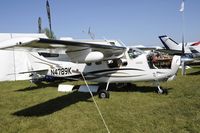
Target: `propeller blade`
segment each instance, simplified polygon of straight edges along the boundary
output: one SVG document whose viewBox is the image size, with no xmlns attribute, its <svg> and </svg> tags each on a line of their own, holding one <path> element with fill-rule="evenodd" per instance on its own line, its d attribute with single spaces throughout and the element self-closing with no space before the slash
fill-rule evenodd
<svg viewBox="0 0 200 133">
<path fill-rule="evenodd" d="M 185 61 L 182 61 L 181 66 L 182 64 L 182 75 L 185 75 L 186 73 L 185 68 L 186 70 Z"/>
<path fill-rule="evenodd" d="M 185 47 L 183 42 L 182 45 L 182 55 L 185 55 Z"/>
<path fill-rule="evenodd" d="M 185 75 L 186 74 L 185 69 L 186 69 L 185 66 L 186 68 L 185 63 L 185 52 L 184 39 L 182 41 L 182 58 L 181 56 L 182 60 L 181 62 L 182 68 L 182 75 Z"/>
</svg>

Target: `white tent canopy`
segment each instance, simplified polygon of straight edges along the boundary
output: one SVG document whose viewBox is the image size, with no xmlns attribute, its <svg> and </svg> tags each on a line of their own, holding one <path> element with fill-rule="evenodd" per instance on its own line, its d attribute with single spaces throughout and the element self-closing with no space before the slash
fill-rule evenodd
<svg viewBox="0 0 200 133">
<path fill-rule="evenodd" d="M 13 47 L 13 50 L 0 50 L 0 81 L 17 80 L 23 80 L 30 79 L 29 74 L 18 74 L 21 72 L 27 72 L 30 67 L 30 63 L 27 56 L 27 52 L 25 51 L 16 51 Z M 48 37 L 44 34 L 28 33 L 0 33 L 0 46 L 2 41 L 8 40 L 12 38 L 23 37 L 35 37 L 42 38 L 46 38 Z"/>
</svg>

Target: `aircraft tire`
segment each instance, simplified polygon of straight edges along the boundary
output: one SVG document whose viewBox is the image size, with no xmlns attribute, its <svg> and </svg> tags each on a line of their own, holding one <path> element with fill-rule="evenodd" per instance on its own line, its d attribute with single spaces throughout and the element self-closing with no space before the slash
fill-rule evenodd
<svg viewBox="0 0 200 133">
<path fill-rule="evenodd" d="M 99 98 L 103 99 L 111 97 L 110 96 L 110 95 L 108 91 L 104 90 L 100 90 L 98 96 L 99 94 Z"/>
<path fill-rule="evenodd" d="M 158 91 L 160 90 L 155 91 L 159 94 L 163 94 L 167 95 L 168 94 L 168 90 L 167 89 L 163 89 L 162 87 L 162 92 Z"/>
</svg>

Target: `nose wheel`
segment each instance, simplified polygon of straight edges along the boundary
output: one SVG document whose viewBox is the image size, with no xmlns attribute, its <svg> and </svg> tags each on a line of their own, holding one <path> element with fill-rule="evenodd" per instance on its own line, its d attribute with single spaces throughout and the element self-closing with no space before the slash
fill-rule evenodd
<svg viewBox="0 0 200 133">
<path fill-rule="evenodd" d="M 168 90 L 166 89 L 161 88 L 158 84 L 158 86 L 157 93 L 160 94 L 166 94 L 167 95 L 168 94 Z"/>
</svg>

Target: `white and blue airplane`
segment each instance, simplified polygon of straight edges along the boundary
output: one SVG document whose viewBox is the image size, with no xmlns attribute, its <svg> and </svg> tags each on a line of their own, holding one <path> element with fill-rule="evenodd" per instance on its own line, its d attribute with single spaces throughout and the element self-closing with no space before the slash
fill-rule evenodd
<svg viewBox="0 0 200 133">
<path fill-rule="evenodd" d="M 159 38 L 164 46 L 165 46 L 166 49 L 170 51 L 171 55 L 172 54 L 182 55 L 181 61 L 182 67 L 182 75 L 185 75 L 185 70 L 186 66 L 185 65 L 190 63 L 193 62 L 199 62 L 200 56 L 200 41 L 196 42 L 190 42 L 182 44 L 183 43 L 178 43 L 166 35 L 162 35 L 164 36 L 159 36 Z"/>
<path fill-rule="evenodd" d="M 38 66 L 33 64 L 42 64 L 47 68 L 40 70 L 35 68 L 29 71 L 32 72 L 40 72 L 47 76 L 58 77 L 64 77 L 62 78 L 71 77 L 75 77 L 79 76 L 88 81 L 92 81 L 104 84 L 104 87 L 99 87 L 98 93 L 100 98 L 108 98 L 109 96 L 108 88 L 110 83 L 130 83 L 138 81 L 151 81 L 157 83 L 157 92 L 161 94 L 166 93 L 166 91 L 160 87 L 159 82 L 164 81 L 173 80 L 175 77 L 179 67 L 180 63 L 180 56 L 173 56 L 173 58 L 169 60 L 162 66 L 163 62 L 161 62 L 157 65 L 152 62 L 152 54 L 147 54 L 140 50 L 135 48 L 129 48 L 125 46 L 121 45 L 115 45 L 115 43 L 121 43 L 117 41 L 107 42 L 106 40 L 101 42 L 89 42 L 70 40 L 55 40 L 46 38 L 28 37 L 22 37 L 9 40 L 5 42 L 0 42 L 0 49 L 8 49 L 14 47 L 17 49 L 23 49 L 25 48 L 30 51 L 36 51 L 39 49 L 60 49 L 64 50 L 68 57 L 70 62 L 53 61 L 48 60 L 41 56 L 34 54 L 30 52 L 31 59 L 33 63 L 32 67 Z M 106 45 L 105 42 L 108 44 L 110 45 Z"/>
</svg>

